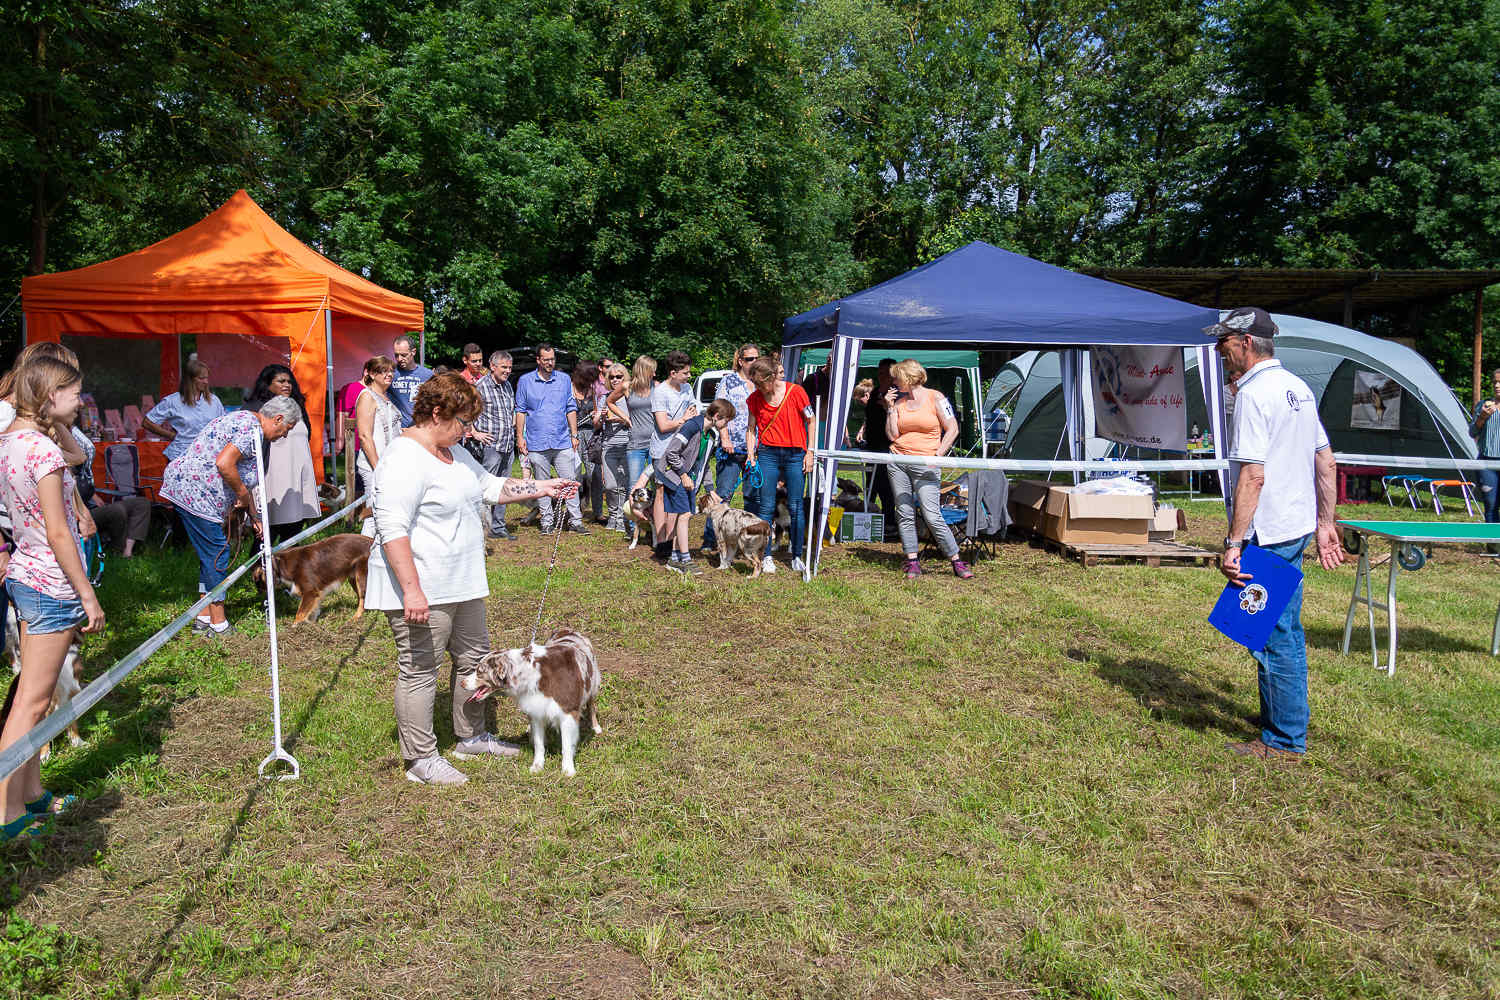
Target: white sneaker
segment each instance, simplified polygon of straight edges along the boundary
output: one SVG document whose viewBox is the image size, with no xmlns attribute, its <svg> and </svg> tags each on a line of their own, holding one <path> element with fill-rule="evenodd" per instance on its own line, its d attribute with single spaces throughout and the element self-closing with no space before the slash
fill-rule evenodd
<svg viewBox="0 0 1500 1000">
<path fill-rule="evenodd" d="M 805 571 L 806 567 L 803 561 L 798 557 L 794 557 L 791 562 L 791 567 L 792 571 L 801 573 Z"/>
<path fill-rule="evenodd" d="M 772 557 L 768 555 L 763 557 L 762 564 L 762 573 L 775 573 L 776 571 Z"/>
<path fill-rule="evenodd" d="M 471 760 L 486 755 L 501 757 L 515 757 L 519 755 L 521 748 L 515 744 L 499 740 L 489 733 L 484 733 L 468 740 L 460 741 L 451 752 L 453 757 L 459 760 Z"/>
<path fill-rule="evenodd" d="M 467 782 L 467 777 L 442 758 L 435 755 L 415 762 L 406 772 L 407 779 L 417 784 L 442 785 L 461 785 Z"/>
</svg>

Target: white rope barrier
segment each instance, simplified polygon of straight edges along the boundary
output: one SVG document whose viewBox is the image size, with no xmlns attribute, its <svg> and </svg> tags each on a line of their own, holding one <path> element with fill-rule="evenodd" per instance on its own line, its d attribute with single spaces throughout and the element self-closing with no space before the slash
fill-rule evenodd
<svg viewBox="0 0 1500 1000">
<path fill-rule="evenodd" d="M 210 604 L 223 599 L 229 589 L 264 556 L 258 551 L 211 590 L 170 623 L 122 658 L 73 698 L 67 706 L 51 714 L 17 741 L 0 753 L 0 781 L 10 776 L 111 691 L 142 663 L 188 625 Z M 326 527 L 365 502 L 360 498 L 273 548 L 273 552 L 293 546 Z M 274 589 L 274 583 L 268 583 L 268 590 Z"/>
<path fill-rule="evenodd" d="M 1452 470 L 1500 470 L 1500 459 L 1480 459 L 1349 454 L 1335 453 L 1335 459 L 1338 465 L 1381 466 L 1398 469 Z"/>
<path fill-rule="evenodd" d="M 862 464 L 907 465 L 956 470 L 1020 472 L 1125 472 L 1220 471 L 1229 469 L 1229 461 L 1222 459 L 1131 460 L 1032 460 L 942 456 L 913 456 L 834 449 L 816 449 L 815 458 Z"/>
</svg>

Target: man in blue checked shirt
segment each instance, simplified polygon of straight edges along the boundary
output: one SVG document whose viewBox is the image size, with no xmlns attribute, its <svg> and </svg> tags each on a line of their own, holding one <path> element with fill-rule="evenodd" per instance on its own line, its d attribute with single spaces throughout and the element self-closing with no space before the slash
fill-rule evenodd
<svg viewBox="0 0 1500 1000">
<path fill-rule="evenodd" d="M 543 344 L 537 350 L 537 369 L 521 377 L 515 391 L 515 416 L 516 446 L 523 462 L 528 462 L 534 476 L 544 479 L 555 477 L 576 481 L 580 463 L 576 400 L 573 395 L 571 379 L 556 374 L 556 351 L 551 345 Z M 583 523 L 578 495 L 575 490 L 567 499 L 567 530 L 582 534 L 590 534 Z M 543 500 L 540 504 L 541 530 L 547 534 L 553 527 L 554 505 Z"/>
<path fill-rule="evenodd" d="M 502 350 L 493 352 L 489 357 L 488 372 L 474 383 L 483 403 L 483 409 L 469 435 L 482 446 L 480 463 L 491 475 L 510 477 L 515 453 L 515 392 L 509 381 L 513 365 L 512 355 Z M 495 504 L 491 511 L 490 537 L 513 540 L 505 522 L 505 504 Z"/>
</svg>

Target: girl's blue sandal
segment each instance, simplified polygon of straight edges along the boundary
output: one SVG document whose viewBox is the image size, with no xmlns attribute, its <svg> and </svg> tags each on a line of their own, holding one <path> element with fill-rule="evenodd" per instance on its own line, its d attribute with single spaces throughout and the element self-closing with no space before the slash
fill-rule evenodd
<svg viewBox="0 0 1500 1000">
<path fill-rule="evenodd" d="M 38 813 L 24 812 L 18 817 L 9 823 L 0 825 L 0 844 L 8 843 L 22 837 L 36 837 L 44 835 L 47 831 L 46 818 Z"/>
<path fill-rule="evenodd" d="M 26 803 L 24 807 L 28 813 L 40 816 L 62 814 L 79 802 L 77 795 L 69 794 L 57 799 L 51 791 L 44 790 L 42 796 L 31 802 Z"/>
</svg>

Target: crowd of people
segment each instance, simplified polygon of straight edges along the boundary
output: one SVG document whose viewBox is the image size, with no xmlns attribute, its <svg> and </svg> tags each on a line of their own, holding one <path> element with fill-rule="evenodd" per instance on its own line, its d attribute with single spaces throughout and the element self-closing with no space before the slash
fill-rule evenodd
<svg viewBox="0 0 1500 1000">
<path fill-rule="evenodd" d="M 449 653 L 455 760 L 520 753 L 485 729 L 483 706 L 469 701 L 459 680 L 489 653 L 483 537 L 512 538 L 508 505 L 529 504 L 542 531 L 588 532 L 579 487 L 587 485 L 591 520 L 628 535 L 634 520 L 623 516 L 631 494 L 655 481 L 651 515 L 657 558 L 678 574 L 698 572 L 689 550 L 694 494 L 705 488 L 725 503 L 742 491 L 748 510 L 768 522 L 788 508 L 793 569 L 801 569 L 805 478 L 812 469 L 813 398 L 827 395 L 827 369 L 800 385 L 787 380 L 779 362 L 745 343 L 702 414 L 690 388 L 691 360 L 681 351 L 636 359 L 630 369 L 609 358 L 583 362 L 563 377 L 550 344 L 537 349 L 537 366 L 512 388 L 513 357 L 466 344 L 461 371 L 432 371 L 418 364 L 410 339 L 400 338 L 339 395 L 340 426 L 352 426 L 370 550 L 365 607 L 386 612 L 395 638 L 397 736 L 409 781 L 461 785 L 467 777 L 438 753 L 433 717 L 441 652 Z M 0 549 L 0 608 L 12 603 L 19 625 L 20 672 L 8 699 L 0 750 L 17 742 L 45 717 L 60 672 L 78 636 L 104 628 L 105 615 L 88 574 L 84 546 L 103 529 L 119 537 L 126 555 L 144 536 L 150 504 L 140 496 L 106 502 L 92 484 L 93 443 L 76 427 L 84 378 L 75 354 L 59 344 L 29 345 L 0 381 L 0 507 L 9 520 L 9 537 Z M 209 389 L 209 369 L 194 359 L 185 366 L 181 389 L 150 409 L 143 426 L 169 441 L 160 498 L 173 506 L 199 559 L 199 587 L 206 593 L 224 581 L 231 557 L 226 525 L 239 511 L 262 540 L 295 528 L 318 511 L 303 394 L 286 365 L 266 366 L 240 409 L 229 412 Z M 1241 586 L 1240 551 L 1253 541 L 1295 565 L 1313 541 L 1326 569 L 1344 561 L 1333 518 L 1333 456 L 1305 386 L 1274 360 L 1275 324 L 1263 310 L 1240 309 L 1212 329 L 1236 394 L 1231 459 L 1239 473 L 1221 570 Z M 885 359 L 872 383 L 857 386 L 865 417 L 851 438 L 865 448 L 910 459 L 881 466 L 874 487 L 896 523 L 907 578 L 921 576 L 916 529 L 918 513 L 959 579 L 972 577 L 938 508 L 939 472 L 927 459 L 947 453 L 959 433 L 953 409 L 915 360 Z M 1262 734 L 1230 749 L 1262 760 L 1299 761 L 1305 751 L 1308 715 L 1299 588 L 1258 659 Z M 37 756 L 0 782 L 0 842 L 45 831 L 49 817 L 73 804 L 42 787 Z M 230 630 L 222 599 L 207 604 L 192 628 L 211 635 Z M 253 492 L 265 489 L 271 524 L 263 524 Z M 1476 436 L 1487 428 L 1496 406 L 1476 411 Z M 256 457 L 264 443 L 265 484 Z"/>
<path fill-rule="evenodd" d="M 801 571 L 815 393 L 826 394 L 826 370 L 804 385 L 787 380 L 778 360 L 745 343 L 703 413 L 693 393 L 691 360 L 682 350 L 638 358 L 629 366 L 608 357 L 583 361 L 562 375 L 551 344 L 536 349 L 536 367 L 512 384 L 513 356 L 467 344 L 459 371 L 421 366 L 409 337 L 392 343 L 392 358 L 373 356 L 337 397 L 336 453 L 351 430 L 357 492 L 369 502 L 363 531 L 373 538 L 366 606 L 389 615 L 398 650 L 396 721 L 409 779 L 423 783 L 458 784 L 464 776 L 437 755 L 432 716 L 440 651 L 447 650 L 456 675 L 488 653 L 482 538 L 514 539 L 508 505 L 524 505 L 541 531 L 591 532 L 590 523 L 633 540 L 632 493 L 650 491 L 654 557 L 677 574 L 702 572 L 691 551 L 690 524 L 700 489 L 726 501 L 742 491 L 745 508 L 770 523 L 781 505 L 789 516 L 791 569 Z M 0 747 L 14 742 L 44 718 L 63 660 L 80 634 L 101 630 L 105 617 L 88 575 L 85 548 L 107 537 L 128 559 L 147 534 L 153 507 L 148 497 L 105 494 L 93 482 L 94 443 L 77 427 L 83 380 L 76 354 L 56 343 L 27 346 L 0 384 L 0 499 L 10 520 L 10 539 L 0 551 L 6 582 L 0 601 L 16 605 L 22 668 L 0 738 Z M 219 586 L 232 566 L 231 526 L 240 519 L 262 540 L 289 538 L 320 511 L 304 393 L 286 364 L 266 365 L 238 409 L 229 410 L 212 390 L 209 366 L 193 357 L 184 365 L 180 387 L 145 413 L 141 429 L 167 441 L 159 500 L 170 505 L 198 559 L 200 594 Z M 952 445 L 957 426 L 942 394 L 924 388 L 921 366 L 882 364 L 880 394 L 870 392 L 861 436 L 872 446 L 911 456 L 940 455 Z M 958 576 L 970 577 L 947 528 L 934 514 L 936 473 L 891 467 L 888 512 L 901 526 L 908 576 L 916 576 L 915 512 L 919 507 Z M 43 790 L 35 758 L 0 785 L 0 841 L 39 831 L 48 817 L 72 803 Z M 456 694 L 452 708 L 458 759 L 519 752 L 483 730 L 483 715 Z M 222 597 L 206 605 L 191 627 L 208 636 L 232 630 Z M 717 551 L 713 525 L 704 523 L 702 550 Z M 269 524 L 262 524 L 256 488 L 264 488 Z M 263 446 L 264 483 L 255 457 Z M 776 571 L 769 554 L 761 570 Z"/>
</svg>

